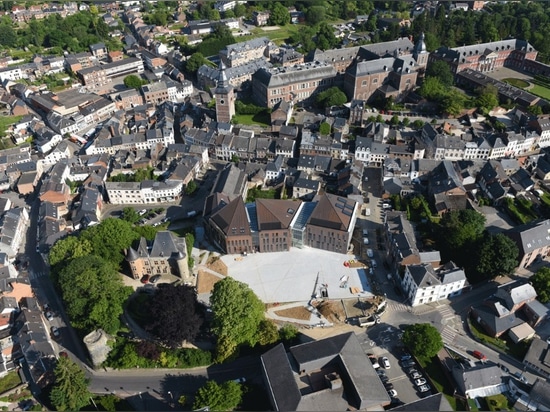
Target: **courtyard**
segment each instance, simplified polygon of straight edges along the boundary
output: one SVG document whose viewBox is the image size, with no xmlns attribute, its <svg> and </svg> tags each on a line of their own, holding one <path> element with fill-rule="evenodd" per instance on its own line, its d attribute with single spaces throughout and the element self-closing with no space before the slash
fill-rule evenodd
<svg viewBox="0 0 550 412">
<path fill-rule="evenodd" d="M 355 297 L 369 297 L 373 296 L 367 280 L 366 270 L 359 268 L 349 268 L 344 266 L 344 262 L 349 261 L 352 256 L 310 248 L 299 249 L 293 248 L 287 252 L 263 253 L 248 254 L 248 256 L 232 255 L 226 255 L 221 258 L 227 266 L 229 276 L 248 285 L 264 303 L 308 302 L 315 295 L 321 296 L 322 290 L 326 289 L 329 299 L 343 299 Z M 347 287 L 342 287 L 347 278 Z"/>
</svg>

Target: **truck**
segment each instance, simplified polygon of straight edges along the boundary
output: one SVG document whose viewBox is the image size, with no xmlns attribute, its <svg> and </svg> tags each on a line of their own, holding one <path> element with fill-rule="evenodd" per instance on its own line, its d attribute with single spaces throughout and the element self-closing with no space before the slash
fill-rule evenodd
<svg viewBox="0 0 550 412">
<path fill-rule="evenodd" d="M 360 327 L 367 327 L 372 326 L 381 322 L 381 318 L 376 314 L 368 317 L 358 317 L 357 320 Z"/>
</svg>

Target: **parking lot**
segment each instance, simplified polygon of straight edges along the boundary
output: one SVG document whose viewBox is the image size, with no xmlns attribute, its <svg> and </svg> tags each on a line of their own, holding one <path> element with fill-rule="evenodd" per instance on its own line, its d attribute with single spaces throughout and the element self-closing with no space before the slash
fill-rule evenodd
<svg viewBox="0 0 550 412">
<path fill-rule="evenodd" d="M 367 333 L 358 335 L 362 348 L 368 356 L 377 360 L 380 365 L 379 369 L 383 382 L 388 390 L 392 389 L 397 392 L 396 398 L 401 402 L 406 403 L 414 402 L 420 398 L 432 394 L 431 390 L 421 393 L 411 374 L 408 373 L 410 369 L 416 369 L 418 374 L 416 379 L 422 378 L 427 380 L 427 384 L 431 386 L 428 379 L 420 367 L 413 359 L 401 361 L 402 357 L 408 354 L 400 346 L 400 339 L 402 335 L 402 331 L 396 327 L 385 324 L 380 324 L 369 329 Z M 391 368 L 384 368 L 382 361 L 383 356 L 387 358 Z M 405 366 L 404 362 L 413 362 L 416 364 L 409 366 Z"/>
</svg>

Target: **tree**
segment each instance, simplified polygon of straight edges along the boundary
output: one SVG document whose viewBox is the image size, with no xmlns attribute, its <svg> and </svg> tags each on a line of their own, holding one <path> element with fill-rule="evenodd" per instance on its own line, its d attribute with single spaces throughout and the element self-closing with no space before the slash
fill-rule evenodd
<svg viewBox="0 0 550 412">
<path fill-rule="evenodd" d="M 397 115 L 393 115 L 391 119 L 390 120 L 390 124 L 393 126 L 397 126 L 399 123 L 399 119 Z"/>
<path fill-rule="evenodd" d="M 288 9 L 278 2 L 275 2 L 271 10 L 269 21 L 271 25 L 277 25 L 284 26 L 290 22 L 290 15 Z"/>
<path fill-rule="evenodd" d="M 84 371 L 74 362 L 70 358 L 60 357 L 57 361 L 56 367 L 54 371 L 55 377 L 54 385 L 50 394 L 50 399 L 56 411 L 76 411 L 87 405 L 92 394 L 88 391 L 88 385 L 89 381 L 86 377 Z"/>
<path fill-rule="evenodd" d="M 234 410 L 241 403 L 243 392 L 242 387 L 239 383 L 232 381 L 227 381 L 221 384 L 221 385 L 215 382 L 216 381 L 208 380 L 203 387 L 199 388 L 195 395 L 195 399 L 193 405 L 193 409 L 196 410 L 207 407 L 211 410 L 218 411 L 223 411 Z"/>
<path fill-rule="evenodd" d="M 493 235 L 486 232 L 484 237 L 478 242 L 477 253 L 477 263 L 475 269 L 476 276 L 474 281 L 480 281 L 486 279 L 492 279 L 498 276 L 511 274 L 519 263 L 518 258 L 519 254 L 519 250 L 516 244 L 508 237 L 501 233 Z"/>
<path fill-rule="evenodd" d="M 322 6 L 312 6 L 308 8 L 308 9 L 305 16 L 307 22 L 311 25 L 315 25 L 324 22 L 326 14 L 326 8 Z"/>
<path fill-rule="evenodd" d="M 492 85 L 488 85 L 478 90 L 478 96 L 476 100 L 476 104 L 478 108 L 480 108 L 483 112 L 487 113 L 497 106 L 499 102 L 498 95 L 498 89 Z"/>
<path fill-rule="evenodd" d="M 419 119 L 417 119 L 412 123 L 412 127 L 417 130 L 421 129 L 424 126 L 425 122 Z"/>
<path fill-rule="evenodd" d="M 109 262 L 114 264 L 116 269 L 124 259 L 124 250 L 131 246 L 132 243 L 139 238 L 130 223 L 120 219 L 109 218 L 102 221 L 99 225 L 93 226 L 82 232 L 79 238 L 83 240 L 88 240 L 92 246 L 92 254 L 99 256 Z"/>
<path fill-rule="evenodd" d="M 440 81 L 443 86 L 448 87 L 452 86 L 453 82 L 453 75 L 447 63 L 441 60 L 437 60 L 428 65 L 426 72 L 426 77 L 430 76 L 431 77 L 436 77 Z"/>
<path fill-rule="evenodd" d="M 550 300 L 550 268 L 542 267 L 529 279 L 532 285 L 537 293 L 537 299 L 542 303 L 548 303 Z"/>
<path fill-rule="evenodd" d="M 337 87 L 332 87 L 328 89 L 321 92 L 316 95 L 315 99 L 317 104 L 321 107 L 325 107 L 338 106 L 342 105 L 347 102 L 347 97 L 344 92 Z"/>
<path fill-rule="evenodd" d="M 297 336 L 299 332 L 297 328 L 294 325 L 290 324 L 286 324 L 280 329 L 279 330 L 279 339 L 285 342 L 290 342 L 294 340 Z"/>
<path fill-rule="evenodd" d="M 329 123 L 325 122 L 323 122 L 322 124 L 321 122 L 319 129 L 319 133 L 322 135 L 326 135 L 330 134 L 331 130 L 331 127 Z"/>
<path fill-rule="evenodd" d="M 11 24 L 0 24 L 0 45 L 8 47 L 15 47 L 17 44 L 17 35 Z"/>
<path fill-rule="evenodd" d="M 180 285 L 160 284 L 154 297 L 149 301 L 148 306 L 151 321 L 146 325 L 146 329 L 151 332 L 169 346 L 174 348 L 180 346 L 183 341 L 193 341 L 199 331 L 202 324 L 203 320 L 198 311 L 197 295 L 194 288 L 186 285 Z"/>
<path fill-rule="evenodd" d="M 123 304 L 132 292 L 132 288 L 124 286 L 112 264 L 95 255 L 89 255 L 73 259 L 61 270 L 58 276 L 58 282 L 66 308 L 67 313 L 75 327 L 87 333 L 98 328 L 102 328 L 109 333 L 115 333 L 120 326 L 120 317 L 123 312 Z"/>
<path fill-rule="evenodd" d="M 187 185 L 185 189 L 185 193 L 188 195 L 190 195 L 195 192 L 198 188 L 198 186 L 195 180 L 191 180 Z"/>
<path fill-rule="evenodd" d="M 192 54 L 189 59 L 185 62 L 185 69 L 188 73 L 192 73 L 192 74 L 196 73 L 199 68 L 204 64 L 206 59 L 205 58 L 203 54 L 199 52 L 195 52 L 197 53 Z"/>
<path fill-rule="evenodd" d="M 439 332 L 433 325 L 427 323 L 410 325 L 409 324 L 404 333 L 402 339 L 403 343 L 410 349 L 413 355 L 423 358 L 430 358 L 436 355 L 443 347 L 443 342 Z"/>
<path fill-rule="evenodd" d="M 402 121 L 402 123 L 404 127 L 408 127 L 410 123 L 410 119 L 408 117 L 404 117 Z"/>
<path fill-rule="evenodd" d="M 130 207 L 124 207 L 122 214 L 123 212 L 122 219 L 132 224 L 134 224 L 140 220 L 141 218 L 137 211 L 134 208 Z"/>
<path fill-rule="evenodd" d="M 125 86 L 129 88 L 139 89 L 143 84 L 143 83 L 142 79 L 138 76 L 133 74 L 126 76 L 123 81 Z"/>
<path fill-rule="evenodd" d="M 419 94 L 423 97 L 429 100 L 434 100 L 439 101 L 447 94 L 448 90 L 444 85 L 437 77 L 431 76 L 427 76 L 421 86 L 419 90 Z"/>
<path fill-rule="evenodd" d="M 57 241 L 50 250 L 49 257 L 48 257 L 50 266 L 55 270 L 52 271 L 57 272 L 58 266 L 65 264 L 76 258 L 86 256 L 91 254 L 93 249 L 91 244 L 89 241 L 80 239 L 76 236 L 70 236 Z"/>
<path fill-rule="evenodd" d="M 338 43 L 338 39 L 335 37 L 333 28 L 326 23 L 327 22 L 322 22 L 319 27 L 317 34 L 317 44 L 319 49 L 324 50 L 330 49 L 335 47 Z"/>
<path fill-rule="evenodd" d="M 230 277 L 227 277 L 215 284 L 210 300 L 213 313 L 212 330 L 219 339 L 226 339 L 227 343 L 233 342 L 235 345 L 246 344 L 253 346 L 257 343 L 257 333 L 258 327 L 264 318 L 264 305 L 249 287 L 245 284 L 237 281 Z"/>
<path fill-rule="evenodd" d="M 263 346 L 271 344 L 277 342 L 279 338 L 279 335 L 277 327 L 273 321 L 265 319 L 260 322 L 258 329 L 258 337 L 257 339 L 259 344 Z"/>
</svg>

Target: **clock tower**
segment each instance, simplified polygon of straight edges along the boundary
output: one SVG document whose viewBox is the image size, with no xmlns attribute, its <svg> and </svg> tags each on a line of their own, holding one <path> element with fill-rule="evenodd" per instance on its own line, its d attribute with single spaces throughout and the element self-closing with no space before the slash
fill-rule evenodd
<svg viewBox="0 0 550 412">
<path fill-rule="evenodd" d="M 214 93 L 216 104 L 216 119 L 218 123 L 224 122 L 225 123 L 230 123 L 232 118 L 235 114 L 235 99 L 233 87 L 229 83 L 227 77 L 225 64 L 221 62 L 219 70 L 219 74 L 216 89 L 215 87 Z"/>
</svg>

